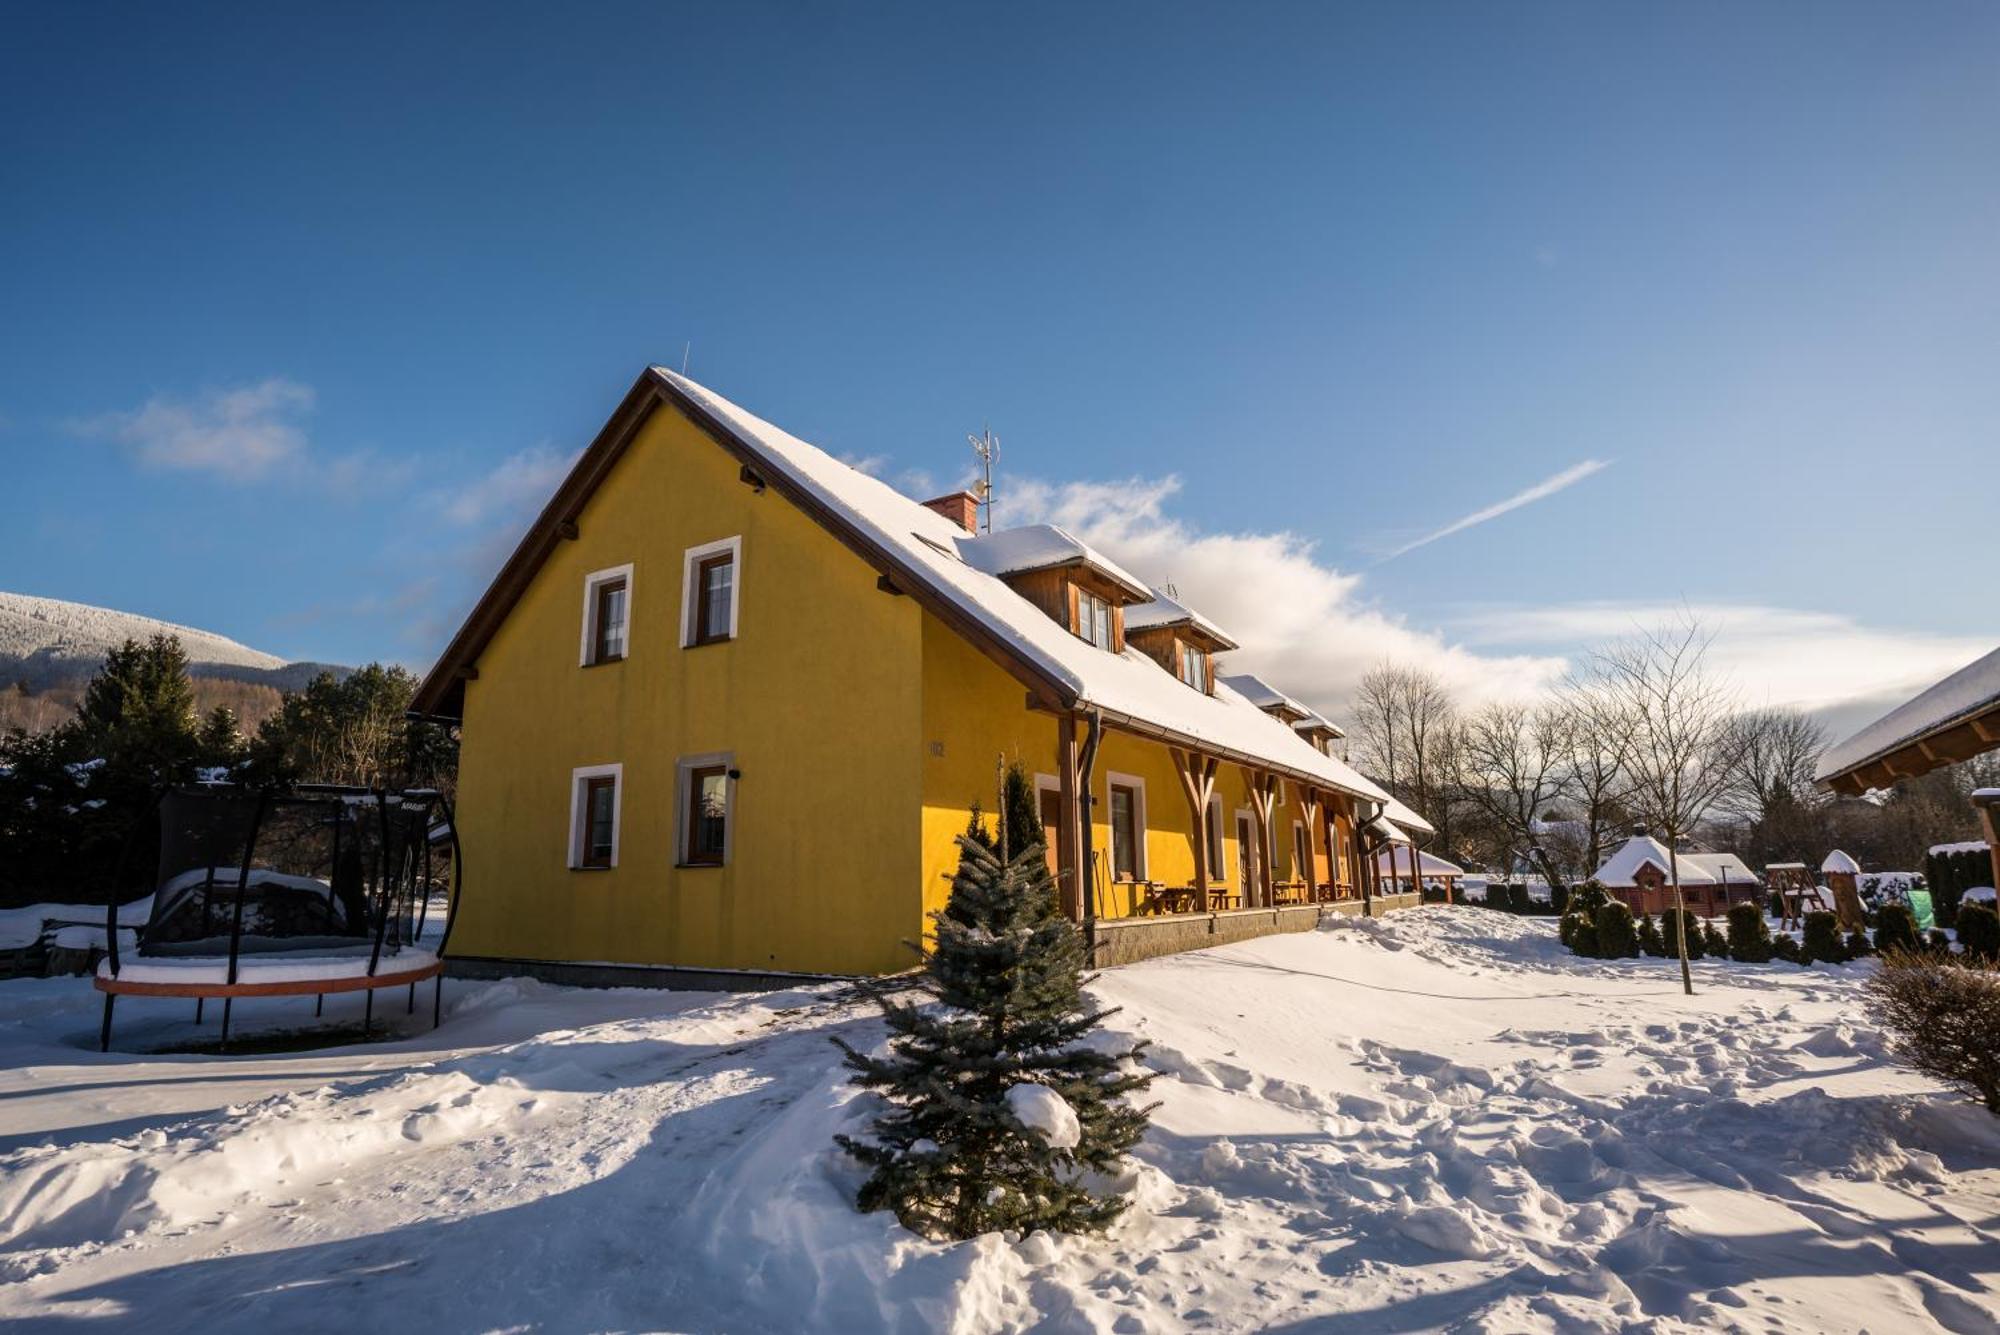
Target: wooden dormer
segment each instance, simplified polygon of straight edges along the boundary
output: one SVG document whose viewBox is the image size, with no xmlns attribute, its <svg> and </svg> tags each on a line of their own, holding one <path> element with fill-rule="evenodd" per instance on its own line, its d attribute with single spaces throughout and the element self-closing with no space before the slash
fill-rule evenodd
<svg viewBox="0 0 2000 1335">
<path fill-rule="evenodd" d="M 1213 654 L 1236 648 L 1236 643 L 1211 623 L 1169 597 L 1159 597 L 1128 610 L 1128 641 L 1182 682 L 1207 694 L 1214 694 L 1216 677 Z"/>
<path fill-rule="evenodd" d="M 1044 524 L 988 534 L 958 542 L 958 552 L 968 564 L 994 575 L 1069 632 L 1112 653 L 1123 653 L 1125 646 L 1124 607 L 1149 601 L 1153 594 L 1143 583 L 1062 529 Z"/>
<path fill-rule="evenodd" d="M 1345 736 L 1343 730 L 1320 715 L 1313 714 L 1293 724 L 1294 730 L 1323 754 L 1334 755 L 1334 743 Z"/>
</svg>

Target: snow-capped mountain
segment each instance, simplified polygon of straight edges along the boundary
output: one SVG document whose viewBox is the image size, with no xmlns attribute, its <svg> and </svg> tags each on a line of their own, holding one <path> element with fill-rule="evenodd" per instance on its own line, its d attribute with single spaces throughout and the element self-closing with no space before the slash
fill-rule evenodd
<svg viewBox="0 0 2000 1335">
<path fill-rule="evenodd" d="M 143 640 L 160 633 L 176 636 L 187 653 L 193 674 L 264 683 L 293 689 L 328 665 L 292 662 L 251 648 L 218 634 L 141 615 L 66 601 L 0 591 L 0 675 L 34 685 L 91 672 L 109 651 L 129 639 Z"/>
</svg>

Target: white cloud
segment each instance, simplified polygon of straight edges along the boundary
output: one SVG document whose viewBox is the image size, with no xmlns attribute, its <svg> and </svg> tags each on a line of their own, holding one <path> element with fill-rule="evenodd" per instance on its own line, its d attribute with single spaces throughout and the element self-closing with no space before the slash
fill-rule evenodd
<svg viewBox="0 0 2000 1335">
<path fill-rule="evenodd" d="M 276 376 L 246 387 L 208 391 L 189 400 L 156 395 L 134 412 L 107 414 L 76 425 L 80 432 L 126 445 L 144 466 L 179 471 L 201 471 L 233 483 L 253 482 L 304 462 L 309 445 L 300 421 L 314 406 L 315 392 L 308 386 Z"/>
<path fill-rule="evenodd" d="M 1165 505 L 1180 489 L 1177 477 L 1108 483 L 1047 483 L 1012 480 L 998 522 L 1007 526 L 1036 522 L 1059 523 L 1155 584 L 1172 583 L 1182 599 L 1222 625 L 1243 646 L 1226 659 L 1228 670 L 1264 674 L 1281 688 L 1338 717 L 1363 673 L 1385 660 L 1431 668 L 1465 700 L 1532 695 L 1559 677 L 1567 666 L 1562 656 L 1545 654 L 1481 654 L 1373 606 L 1362 595 L 1362 576 L 1320 563 L 1310 541 L 1290 533 L 1204 534 L 1166 512 Z"/>
<path fill-rule="evenodd" d="M 1609 466 L 1609 461 L 1586 459 L 1503 500 L 1475 511 L 1386 553 L 1382 559 L 1386 561 L 1493 519 L 1562 491 Z"/>
<path fill-rule="evenodd" d="M 1993 648 L 1989 640 L 1869 627 L 1846 615 L 1752 604 L 1637 602 L 1578 603 L 1516 608 L 1483 608 L 1450 622 L 1470 646 L 1512 650 L 1585 647 L 1692 614 L 1715 633 L 1708 661 L 1718 671 L 1731 677 L 1752 705 L 1790 706 L 1817 712 L 1841 710 L 1843 717 L 1856 702 L 1902 699 Z"/>
<path fill-rule="evenodd" d="M 461 527 L 471 527 L 488 523 L 511 524 L 529 510 L 546 502 L 576 459 L 576 452 L 559 450 L 546 445 L 527 448 L 505 458 L 488 473 L 451 493 L 443 502 L 444 516 Z"/>
</svg>

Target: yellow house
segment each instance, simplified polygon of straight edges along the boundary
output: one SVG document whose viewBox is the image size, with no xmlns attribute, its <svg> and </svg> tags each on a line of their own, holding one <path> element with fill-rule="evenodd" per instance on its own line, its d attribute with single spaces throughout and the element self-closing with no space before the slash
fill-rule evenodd
<svg viewBox="0 0 2000 1335">
<path fill-rule="evenodd" d="M 415 710 L 462 725 L 458 814 L 468 891 L 451 944 L 461 970 L 534 970 L 565 979 L 745 985 L 777 975 L 874 973 L 908 968 L 931 911 L 941 907 L 972 806 L 994 811 L 999 765 L 1018 761 L 1033 775 L 1065 909 L 1087 926 L 1100 964 L 1312 924 L 1322 913 L 1389 908 L 1372 871 L 1382 841 L 1428 826 L 1332 754 L 1338 728 L 1253 678 L 1217 677 L 1213 656 L 1234 647 L 1227 633 L 1057 527 L 1036 526 L 979 534 L 971 493 L 917 503 L 683 377 L 655 367 L 643 374 L 560 486 L 422 685 Z"/>
</svg>

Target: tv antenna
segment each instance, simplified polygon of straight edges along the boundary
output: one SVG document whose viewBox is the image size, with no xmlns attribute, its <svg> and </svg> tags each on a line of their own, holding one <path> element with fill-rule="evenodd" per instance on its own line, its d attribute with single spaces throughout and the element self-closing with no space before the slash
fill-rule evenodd
<svg viewBox="0 0 2000 1335">
<path fill-rule="evenodd" d="M 984 511 L 984 532 L 991 533 L 993 494 L 992 480 L 994 463 L 1000 455 L 1000 441 L 987 427 L 977 436 L 968 434 L 968 441 L 973 451 L 981 462 L 981 479 L 975 483 L 975 492 Z"/>
</svg>

